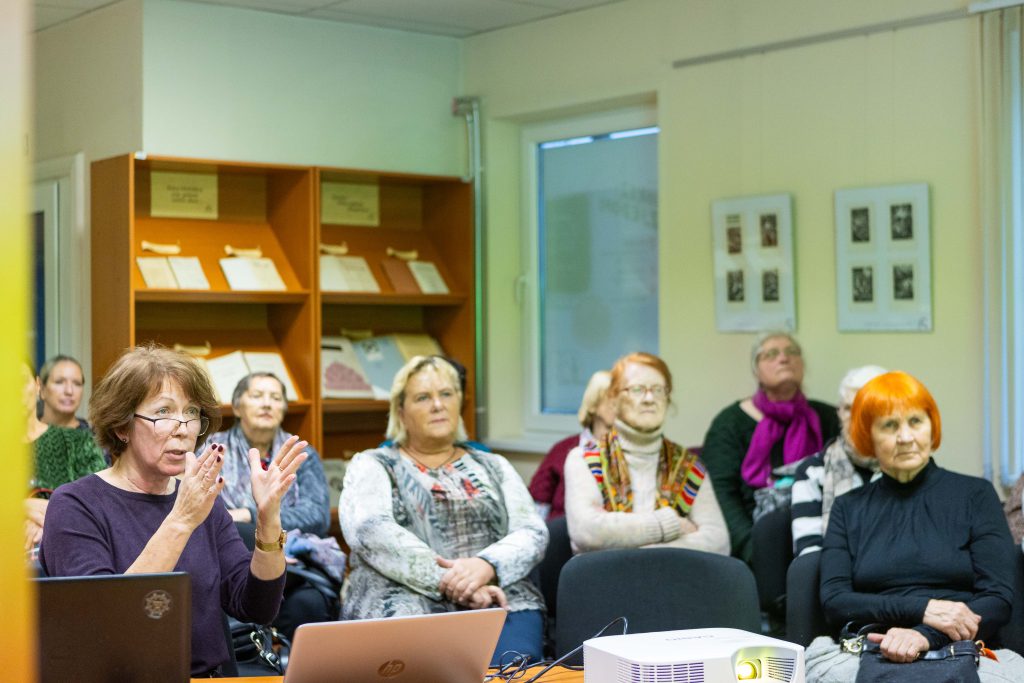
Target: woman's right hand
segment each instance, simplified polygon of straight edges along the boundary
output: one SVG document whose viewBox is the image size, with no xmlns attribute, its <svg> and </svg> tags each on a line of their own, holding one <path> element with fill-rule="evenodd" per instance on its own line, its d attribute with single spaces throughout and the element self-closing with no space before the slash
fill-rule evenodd
<svg viewBox="0 0 1024 683">
<path fill-rule="evenodd" d="M 202 454 L 198 458 L 191 452 L 186 454 L 185 470 L 181 478 L 176 499 L 170 515 L 173 520 L 182 525 L 191 533 L 207 518 L 214 503 L 224 486 L 224 481 L 220 474 L 223 463 L 224 445 L 208 444 Z"/>
<path fill-rule="evenodd" d="M 892 627 L 885 634 L 877 633 L 871 633 L 867 635 L 869 641 L 877 643 L 884 657 L 892 662 L 901 663 L 908 663 L 917 660 L 921 653 L 929 650 L 929 643 L 925 636 L 916 630 L 897 627 Z"/>
<path fill-rule="evenodd" d="M 954 641 L 961 640 L 974 640 L 982 618 L 962 602 L 935 599 L 931 599 L 928 603 L 922 620 L 924 624 L 938 630 Z"/>
</svg>

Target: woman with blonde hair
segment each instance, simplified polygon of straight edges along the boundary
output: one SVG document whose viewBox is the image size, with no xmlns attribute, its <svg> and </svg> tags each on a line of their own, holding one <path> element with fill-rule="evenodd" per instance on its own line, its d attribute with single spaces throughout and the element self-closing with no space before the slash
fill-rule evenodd
<svg viewBox="0 0 1024 683">
<path fill-rule="evenodd" d="M 663 436 L 664 422 L 672 391 L 672 376 L 664 360 L 648 353 L 632 353 L 619 359 L 612 368 L 608 392 L 615 402 L 616 416 L 613 426 L 593 449 L 575 448 L 566 459 L 566 516 L 573 551 L 580 552 L 609 548 L 671 546 L 728 554 L 729 539 L 724 520 L 704 466 L 697 456 Z"/>
<path fill-rule="evenodd" d="M 396 374 L 391 391 L 387 445 L 358 453 L 347 467 L 339 508 L 341 527 L 350 547 L 350 571 L 343 590 L 342 619 L 360 619 L 435 613 L 500 606 L 509 610 L 492 662 L 497 663 L 503 651 L 513 650 L 538 660 L 542 657 L 543 597 L 527 577 L 543 556 L 549 535 L 521 478 L 503 456 L 479 451 L 468 445 L 460 413 L 463 399 L 457 372 L 446 360 L 436 356 L 415 356 Z"/>
<path fill-rule="evenodd" d="M 546 519 L 555 519 L 565 515 L 565 501 L 564 466 L 566 458 L 573 449 L 579 447 L 590 450 L 607 434 L 615 419 L 615 405 L 608 392 L 612 375 L 607 371 L 602 370 L 594 373 L 586 386 L 578 413 L 578 419 L 583 431 L 555 443 L 540 464 L 529 485 L 529 490 Z"/>
</svg>

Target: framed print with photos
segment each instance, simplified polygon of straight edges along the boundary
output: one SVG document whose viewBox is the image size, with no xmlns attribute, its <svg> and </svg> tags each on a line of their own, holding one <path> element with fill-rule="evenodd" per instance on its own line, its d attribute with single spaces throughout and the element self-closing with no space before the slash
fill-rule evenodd
<svg viewBox="0 0 1024 683">
<path fill-rule="evenodd" d="M 836 258 L 838 330 L 843 331 L 911 331 L 926 332 L 932 330 L 929 190 L 926 183 L 839 190 L 835 192 Z"/>
<path fill-rule="evenodd" d="M 796 326 L 794 290 L 792 227 L 792 199 L 789 193 L 724 199 L 712 202 L 716 323 L 720 332 L 746 332 L 773 329 L 794 330 Z"/>
</svg>

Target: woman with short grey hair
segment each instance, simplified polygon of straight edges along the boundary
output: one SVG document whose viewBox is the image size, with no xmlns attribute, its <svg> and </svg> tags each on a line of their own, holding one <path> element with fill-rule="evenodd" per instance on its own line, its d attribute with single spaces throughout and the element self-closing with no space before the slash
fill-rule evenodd
<svg viewBox="0 0 1024 683">
<path fill-rule="evenodd" d="M 497 454 L 481 452 L 468 445 L 461 417 L 462 396 L 456 371 L 447 361 L 435 356 L 415 356 L 397 373 L 392 387 L 387 435 L 391 443 L 355 455 L 347 469 L 339 506 L 340 525 L 351 549 L 350 570 L 343 591 L 342 619 L 359 619 L 435 613 L 500 606 L 509 610 L 493 661 L 509 649 L 538 659 L 542 658 L 543 598 L 527 576 L 543 557 L 549 535 L 523 482 L 507 460 Z"/>
</svg>

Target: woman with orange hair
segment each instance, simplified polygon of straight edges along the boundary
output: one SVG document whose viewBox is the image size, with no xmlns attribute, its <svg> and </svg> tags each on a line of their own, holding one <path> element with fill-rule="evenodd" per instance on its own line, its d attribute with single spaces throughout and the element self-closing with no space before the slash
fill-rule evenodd
<svg viewBox="0 0 1024 683">
<path fill-rule="evenodd" d="M 612 368 L 608 395 L 615 400 L 616 416 L 613 426 L 594 449 L 576 447 L 568 456 L 565 464 L 566 516 L 571 543 L 576 552 L 618 547 L 671 546 L 728 554 L 730 546 L 726 525 L 704 466 L 697 456 L 665 438 L 662 432 L 672 389 L 672 375 L 662 359 L 647 353 L 633 353 L 619 359 Z"/>
<path fill-rule="evenodd" d="M 996 492 L 988 481 L 938 468 L 931 455 L 941 444 L 941 418 L 933 397 L 919 380 L 903 372 L 889 372 L 869 381 L 857 394 L 852 407 L 850 438 L 859 453 L 876 457 L 883 477 L 835 499 L 821 556 L 821 601 L 831 624 L 882 624 L 881 632 L 870 634 L 887 668 L 917 660 L 924 652 L 944 647 L 955 641 L 980 639 L 991 645 L 1000 627 L 1009 621 L 1013 589 L 1014 549 Z M 808 649 L 808 680 L 844 680 L 840 678 L 812 676 L 819 640 Z M 1003 667 L 1022 662 L 1013 654 L 1001 658 Z"/>
</svg>

